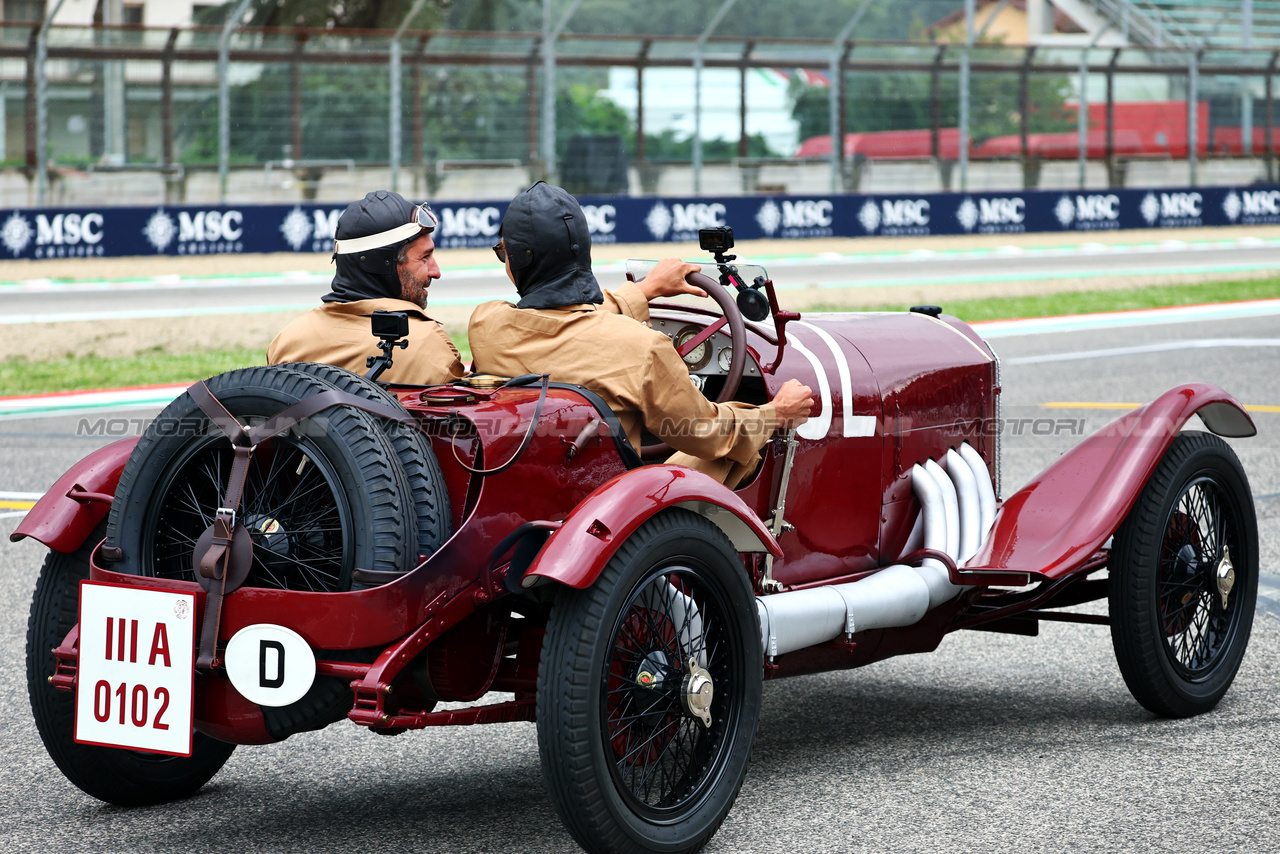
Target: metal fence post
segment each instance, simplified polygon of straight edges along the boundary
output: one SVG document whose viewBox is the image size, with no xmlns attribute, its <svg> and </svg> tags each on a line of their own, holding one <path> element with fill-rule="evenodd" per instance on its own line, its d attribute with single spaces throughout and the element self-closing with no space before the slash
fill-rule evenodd
<svg viewBox="0 0 1280 854">
<path fill-rule="evenodd" d="M 970 54 L 974 36 L 975 0 L 965 0 L 964 10 L 965 14 L 965 42 L 960 59 L 959 78 L 959 167 L 960 171 L 959 188 L 961 192 L 967 191 L 969 160 L 970 118 Z"/>
<path fill-rule="evenodd" d="M 545 176 L 548 181 L 554 181 L 556 173 L 556 42 L 583 0 L 574 0 L 553 29 L 551 25 L 551 0 L 543 0 L 543 44 L 544 78 L 542 132 L 542 148 Z"/>
<path fill-rule="evenodd" d="M 1188 154 L 1189 184 L 1194 187 L 1197 183 L 1198 145 L 1198 72 L 1199 50 L 1193 50 L 1190 55 L 1188 70 L 1188 90 L 1187 94 L 1188 122 Z"/>
<path fill-rule="evenodd" d="M 57 0 L 53 8 L 44 19 L 37 33 L 35 73 L 36 83 L 36 206 L 44 206 L 47 187 L 48 154 L 47 149 L 47 83 L 46 70 L 48 29 L 63 4 L 64 0 Z"/>
<path fill-rule="evenodd" d="M 701 194 L 702 150 L 702 131 L 701 82 L 703 66 L 703 52 L 707 41 L 737 0 L 724 0 L 723 4 L 699 36 L 696 43 L 693 63 L 695 80 L 695 124 L 692 151 L 693 185 L 694 195 Z"/>
<path fill-rule="evenodd" d="M 252 0 L 241 0 L 224 24 L 219 40 L 218 51 L 219 107 L 219 199 L 222 204 L 226 204 L 229 165 L 230 125 L 229 82 L 228 78 L 229 62 L 229 42 L 231 33 L 235 28 Z"/>
<path fill-rule="evenodd" d="M 853 15 L 832 42 L 830 96 L 831 146 L 831 191 L 836 192 L 842 188 L 840 179 L 841 165 L 844 155 L 844 130 L 841 114 L 844 76 L 843 67 L 847 57 L 845 43 L 870 6 L 876 0 L 863 0 Z"/>
<path fill-rule="evenodd" d="M 390 171 L 390 190 L 398 191 L 399 175 L 402 156 L 402 57 L 401 38 L 410 23 L 424 5 L 425 0 L 416 0 L 392 37 L 390 48 L 390 67 L 389 71 L 390 105 L 389 163 Z"/>
</svg>

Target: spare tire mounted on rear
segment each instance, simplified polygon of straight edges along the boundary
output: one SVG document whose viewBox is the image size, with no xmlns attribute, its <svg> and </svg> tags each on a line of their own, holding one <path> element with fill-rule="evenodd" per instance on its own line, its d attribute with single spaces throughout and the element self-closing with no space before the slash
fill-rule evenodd
<svg viewBox="0 0 1280 854">
<path fill-rule="evenodd" d="M 429 477 L 417 473 L 413 487 L 380 419 L 353 405 L 331 405 L 287 430 L 259 441 L 251 454 L 235 519 L 252 537 L 253 553 L 246 585 L 337 593 L 395 577 L 415 567 L 420 550 L 430 553 L 447 537 L 450 518 L 438 466 L 426 442 L 420 466 L 429 469 Z M 196 581 L 197 541 L 210 529 L 226 494 L 234 454 L 233 445 L 187 392 L 176 399 L 149 425 L 123 471 L 109 518 L 106 556 L 115 559 L 115 571 Z M 336 384 L 287 366 L 244 368 L 206 380 L 207 391 L 242 425 L 258 424 L 317 394 L 337 395 Z M 417 513 L 418 493 L 439 491 L 423 497 L 433 509 L 433 527 L 421 522 Z M 432 542 L 419 544 L 419 530 L 432 531 Z"/>
</svg>

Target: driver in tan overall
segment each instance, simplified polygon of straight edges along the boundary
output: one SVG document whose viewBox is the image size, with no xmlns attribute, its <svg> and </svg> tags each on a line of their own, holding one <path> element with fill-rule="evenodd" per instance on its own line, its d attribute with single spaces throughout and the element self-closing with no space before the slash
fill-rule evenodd
<svg viewBox="0 0 1280 854">
<path fill-rule="evenodd" d="M 381 376 L 382 381 L 424 385 L 445 384 L 466 374 L 456 348 L 440 324 L 426 314 L 428 288 L 442 275 L 435 257 L 433 234 L 437 221 L 428 204 L 413 205 L 397 193 L 380 189 L 349 205 L 337 222 L 334 258 L 336 269 L 331 292 L 322 297 L 322 305 L 289 323 L 270 344 L 267 353 L 268 365 L 286 362 L 322 362 L 365 375 L 367 357 L 378 355 L 377 340 L 372 334 L 370 316 L 377 310 L 405 312 L 409 320 L 408 348 L 395 351 L 394 365 Z"/>
<path fill-rule="evenodd" d="M 517 306 L 500 300 L 479 305 L 471 317 L 469 335 L 476 371 L 506 376 L 547 372 L 553 381 L 581 384 L 601 396 L 618 417 L 632 445 L 639 450 L 642 427 L 678 451 L 666 462 L 694 467 L 733 488 L 758 465 L 759 451 L 777 428 L 795 427 L 806 421 L 813 403 L 810 389 L 793 379 L 784 384 L 771 402 L 760 407 L 738 402 L 713 403 L 691 381 L 689 371 L 667 336 L 649 327 L 647 305 L 630 299 L 622 312 L 606 301 L 591 270 L 590 237 L 582 209 L 565 190 L 540 182 L 514 199 L 501 225 L 501 242 L 495 248 L 520 296 Z M 701 291 L 686 284 L 683 278 L 700 267 L 666 258 L 639 285 L 646 297 Z"/>
</svg>

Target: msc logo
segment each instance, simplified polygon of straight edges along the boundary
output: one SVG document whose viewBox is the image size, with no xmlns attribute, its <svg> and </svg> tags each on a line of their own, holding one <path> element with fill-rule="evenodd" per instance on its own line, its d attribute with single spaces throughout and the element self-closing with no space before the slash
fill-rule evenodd
<svg viewBox="0 0 1280 854">
<path fill-rule="evenodd" d="M 781 207 L 781 224 L 783 228 L 804 228 L 827 227 L 832 225 L 833 204 L 830 200 L 810 200 L 784 201 Z"/>
<path fill-rule="evenodd" d="M 142 232 L 157 252 L 164 252 L 175 238 L 178 242 L 177 249 L 178 254 L 201 254 L 239 252 L 244 248 L 239 241 L 243 234 L 243 213 L 237 210 L 178 211 L 176 225 L 171 215 L 161 207 L 150 217 Z"/>
<path fill-rule="evenodd" d="M 723 226 L 726 209 L 724 205 L 719 203 L 701 203 L 673 204 L 669 207 L 659 199 L 643 220 L 656 240 L 666 240 L 670 232 L 675 240 L 678 234 L 688 234 L 703 228 Z"/>
<path fill-rule="evenodd" d="M 1189 193 L 1162 193 L 1160 197 L 1161 217 L 1166 218 L 1199 218 L 1202 214 L 1202 198 L 1200 193 L 1196 192 Z"/>
<path fill-rule="evenodd" d="M 590 205 L 582 206 L 589 230 L 593 237 L 600 235 L 608 235 L 613 233 L 616 227 L 616 208 L 612 205 L 605 205 L 596 206 Z"/>
<path fill-rule="evenodd" d="M 1025 200 L 1020 197 L 980 198 L 975 205 L 974 200 L 966 198 L 958 207 L 956 214 L 958 221 L 967 232 L 972 231 L 976 228 L 981 232 L 1003 232 L 1022 231 L 1025 220 L 1026 208 Z"/>
<path fill-rule="evenodd" d="M 1249 192 L 1241 192 L 1242 209 L 1245 216 L 1271 216 L 1280 215 L 1280 191 L 1259 191 Z"/>
<path fill-rule="evenodd" d="M 98 244 L 102 239 L 103 216 L 97 212 L 82 215 L 72 213 L 55 215 L 51 220 L 42 214 L 36 216 L 37 236 L 37 246 L 56 245 L 76 245 L 82 242 L 89 244 Z"/>
<path fill-rule="evenodd" d="M 1139 206 L 1139 210 L 1147 224 L 1154 225 L 1159 221 L 1168 225 L 1172 221 L 1182 221 L 1193 220 L 1198 222 L 1203 213 L 1203 198 L 1199 192 L 1173 192 L 1175 193 L 1146 194 Z M 1170 224 L 1180 224 L 1175 222 Z"/>
<path fill-rule="evenodd" d="M 767 236 L 773 236 L 781 226 L 783 236 L 822 236 L 830 234 L 833 221 L 833 202 L 825 199 L 802 199 L 782 201 L 780 206 L 772 200 L 767 200 L 757 212 L 755 219 Z"/>
<path fill-rule="evenodd" d="M 448 207 L 440 209 L 440 226 L 436 233 L 436 244 L 445 247 L 476 247 L 489 245 L 498 233 L 501 220 L 501 212 L 497 206 L 469 206 L 467 207 Z"/>
<path fill-rule="evenodd" d="M 865 202 L 857 215 L 867 234 L 874 233 L 879 227 L 883 234 L 922 234 L 927 233 L 930 220 L 930 202 L 925 199 L 902 199 L 898 200 L 883 200 L 879 206 L 872 199 Z"/>
<path fill-rule="evenodd" d="M 1268 223 L 1280 221 L 1280 191 L 1270 190 L 1253 191 L 1231 192 L 1222 201 L 1223 211 L 1233 223 L 1243 215 L 1243 223 Z"/>
<path fill-rule="evenodd" d="M 686 205 L 676 204 L 672 205 L 672 227 L 674 231 L 695 231 L 699 229 L 723 226 L 726 224 L 724 218 L 726 212 L 725 205 L 718 203 L 707 204 L 701 203 L 691 203 Z"/>
<path fill-rule="evenodd" d="M 442 208 L 441 213 L 441 235 L 447 237 L 463 237 L 494 236 L 498 233 L 501 216 L 498 207 L 462 207 L 460 208 Z"/>
<path fill-rule="evenodd" d="M 238 240 L 243 234 L 243 214 L 237 210 L 222 211 L 210 210 L 192 213 L 185 211 L 178 212 L 178 239 L 180 243 L 207 243 Z"/>
<path fill-rule="evenodd" d="M 1025 219 L 1025 201 L 1021 198 L 1007 198 L 979 199 L 979 224 L 1016 224 L 1023 223 Z"/>
<path fill-rule="evenodd" d="M 1081 229 L 1117 228 L 1121 202 L 1116 194 L 1098 194 L 1084 195 L 1062 195 L 1053 211 L 1063 228 L 1074 226 Z"/>
</svg>

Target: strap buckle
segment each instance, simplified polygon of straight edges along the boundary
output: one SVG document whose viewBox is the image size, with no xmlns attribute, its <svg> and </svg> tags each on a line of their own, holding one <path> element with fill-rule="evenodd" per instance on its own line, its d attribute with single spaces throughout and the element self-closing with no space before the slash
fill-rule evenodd
<svg viewBox="0 0 1280 854">
<path fill-rule="evenodd" d="M 237 513 L 234 508 L 220 507 L 215 511 L 215 518 L 225 522 L 229 530 L 234 530 L 237 519 Z"/>
</svg>

